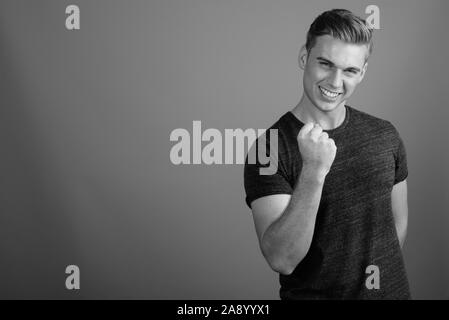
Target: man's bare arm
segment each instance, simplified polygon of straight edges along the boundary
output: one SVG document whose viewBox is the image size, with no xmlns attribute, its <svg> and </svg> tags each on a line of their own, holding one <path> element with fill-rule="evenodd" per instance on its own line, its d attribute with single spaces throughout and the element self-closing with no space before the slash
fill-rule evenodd
<svg viewBox="0 0 449 320">
<path fill-rule="evenodd" d="M 324 178 L 311 171 L 303 170 L 296 187 L 292 195 L 274 195 L 256 199 L 252 204 L 252 209 L 261 248 L 263 254 L 272 269 L 283 274 L 290 274 L 299 262 L 304 258 L 308 251 L 313 237 L 313 233 L 315 226 L 316 216 L 321 197 L 322 190 L 324 182 Z"/>
<path fill-rule="evenodd" d="M 400 182 L 393 186 L 392 194 L 391 195 L 393 217 L 394 216 L 396 230 L 401 248 L 402 248 L 405 241 L 406 233 L 407 235 L 408 215 L 407 190 L 407 183 L 405 179 L 404 181 Z"/>
<path fill-rule="evenodd" d="M 305 124 L 298 136 L 298 142 L 303 164 L 301 172 L 292 195 L 276 195 L 260 198 L 252 202 L 252 211 L 260 246 L 263 254 L 272 269 L 283 274 L 290 274 L 305 256 L 309 250 L 313 235 L 317 213 L 320 201 L 325 178 L 335 157 L 336 149 L 334 141 L 328 138 L 327 133 L 323 133 L 321 128 L 312 124 Z"/>
</svg>

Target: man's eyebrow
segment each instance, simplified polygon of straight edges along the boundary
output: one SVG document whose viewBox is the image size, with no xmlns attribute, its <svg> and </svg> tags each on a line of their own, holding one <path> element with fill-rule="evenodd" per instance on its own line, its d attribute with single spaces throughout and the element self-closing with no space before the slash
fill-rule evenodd
<svg viewBox="0 0 449 320">
<path fill-rule="evenodd" d="M 336 65 L 331 61 L 325 58 L 321 57 L 317 57 L 316 59 L 320 61 L 322 61 L 327 63 L 331 66 L 332 66 Z M 349 67 L 345 69 L 345 70 L 349 71 L 353 71 L 360 72 L 361 70 L 360 68 L 356 67 Z"/>
<path fill-rule="evenodd" d="M 315 59 L 326 62 L 331 65 L 333 65 L 335 64 L 331 61 L 325 58 L 321 57 L 318 57 Z"/>
</svg>

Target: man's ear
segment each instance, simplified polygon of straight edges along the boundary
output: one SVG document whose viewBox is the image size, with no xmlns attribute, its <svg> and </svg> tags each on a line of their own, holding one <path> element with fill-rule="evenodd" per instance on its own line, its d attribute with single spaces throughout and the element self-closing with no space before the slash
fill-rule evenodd
<svg viewBox="0 0 449 320">
<path fill-rule="evenodd" d="M 305 66 L 307 62 L 308 54 L 307 50 L 306 49 L 305 45 L 303 45 L 300 50 L 300 51 L 298 59 L 299 66 L 303 71 L 305 68 Z"/>
</svg>

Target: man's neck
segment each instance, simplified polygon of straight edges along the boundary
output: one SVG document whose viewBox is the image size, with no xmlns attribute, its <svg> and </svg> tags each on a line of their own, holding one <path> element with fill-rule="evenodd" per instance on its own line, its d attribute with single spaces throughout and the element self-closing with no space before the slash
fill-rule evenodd
<svg viewBox="0 0 449 320">
<path fill-rule="evenodd" d="M 333 110 L 328 112 L 324 112 L 315 107 L 305 95 L 303 96 L 298 104 L 292 111 L 292 112 L 301 122 L 305 123 L 312 122 L 317 123 L 325 130 L 331 130 L 336 128 L 342 124 L 346 115 L 345 100 L 338 106 Z"/>
</svg>

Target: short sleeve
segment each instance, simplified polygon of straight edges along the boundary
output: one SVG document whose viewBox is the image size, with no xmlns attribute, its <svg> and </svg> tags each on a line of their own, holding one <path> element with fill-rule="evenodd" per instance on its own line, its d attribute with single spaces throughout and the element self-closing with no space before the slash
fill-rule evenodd
<svg viewBox="0 0 449 320">
<path fill-rule="evenodd" d="M 270 145 L 271 137 L 266 141 L 266 155 L 271 161 L 267 164 L 261 164 L 259 157 L 255 157 L 255 161 L 250 161 L 249 158 L 250 153 L 255 151 L 257 155 L 259 144 L 265 140 L 258 139 L 253 145 L 245 160 L 244 175 L 244 185 L 246 193 L 245 201 L 250 209 L 252 201 L 262 197 L 277 194 L 292 194 L 293 189 L 286 177 L 282 164 L 285 150 L 281 148 L 277 148 L 276 152 L 270 152 L 273 148 L 270 149 Z M 262 174 L 261 169 L 275 166 L 275 170 L 270 174 Z"/>
<path fill-rule="evenodd" d="M 395 175 L 394 184 L 401 182 L 406 179 L 408 175 L 407 158 L 405 147 L 403 141 L 400 136 L 396 129 L 395 130 L 395 149 L 394 153 L 395 163 Z"/>
</svg>

